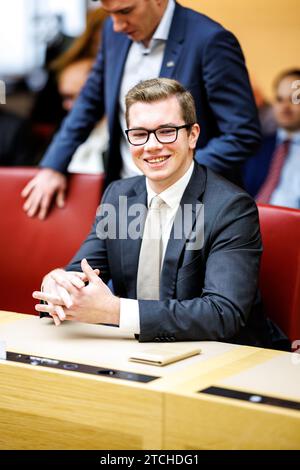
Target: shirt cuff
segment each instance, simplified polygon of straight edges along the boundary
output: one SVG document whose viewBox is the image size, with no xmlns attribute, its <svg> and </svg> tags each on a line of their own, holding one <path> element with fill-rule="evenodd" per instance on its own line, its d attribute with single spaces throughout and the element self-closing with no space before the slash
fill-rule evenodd
<svg viewBox="0 0 300 470">
<path fill-rule="evenodd" d="M 129 299 L 121 298 L 120 301 L 120 322 L 119 326 L 120 330 L 124 331 L 124 332 L 132 334 L 133 336 L 140 333 L 139 305 L 137 300 L 133 299 Z"/>
</svg>

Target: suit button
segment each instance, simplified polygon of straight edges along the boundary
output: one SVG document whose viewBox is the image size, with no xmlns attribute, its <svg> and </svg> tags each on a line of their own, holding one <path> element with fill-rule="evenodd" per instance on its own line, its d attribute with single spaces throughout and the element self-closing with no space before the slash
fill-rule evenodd
<svg viewBox="0 0 300 470">
<path fill-rule="evenodd" d="M 172 336 L 168 339 L 173 342 L 177 340 L 176 339 L 174 336 Z"/>
<path fill-rule="evenodd" d="M 159 337 L 155 337 L 154 340 L 154 342 L 160 342 L 161 341 Z"/>
</svg>

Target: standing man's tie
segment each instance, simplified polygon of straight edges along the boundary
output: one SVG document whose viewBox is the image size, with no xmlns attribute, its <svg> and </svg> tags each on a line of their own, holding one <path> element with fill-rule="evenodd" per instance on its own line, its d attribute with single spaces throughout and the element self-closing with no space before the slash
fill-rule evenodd
<svg viewBox="0 0 300 470">
<path fill-rule="evenodd" d="M 137 299 L 152 300 L 159 300 L 159 288 L 161 264 L 162 252 L 162 240 L 161 217 L 161 207 L 166 204 L 159 196 L 155 196 L 151 201 L 144 227 L 143 238 L 140 251 L 137 278 Z"/>
<path fill-rule="evenodd" d="M 266 179 L 255 199 L 259 203 L 268 204 L 271 198 L 273 192 L 276 188 L 278 184 L 280 179 L 281 173 L 284 163 L 289 151 L 290 144 L 290 140 L 286 140 L 277 146 L 277 147 L 273 156 L 269 171 Z"/>
</svg>

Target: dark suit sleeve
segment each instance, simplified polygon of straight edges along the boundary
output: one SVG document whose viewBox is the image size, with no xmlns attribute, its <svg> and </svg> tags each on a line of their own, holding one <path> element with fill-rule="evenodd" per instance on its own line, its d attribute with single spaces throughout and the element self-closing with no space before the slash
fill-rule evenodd
<svg viewBox="0 0 300 470">
<path fill-rule="evenodd" d="M 66 267 L 66 271 L 74 271 L 81 272 L 81 260 L 85 257 L 93 269 L 100 268 L 100 278 L 106 283 L 111 279 L 108 260 L 106 240 L 102 235 L 98 225 L 103 213 L 105 210 L 105 204 L 107 200 L 107 197 L 111 189 L 111 185 L 107 187 L 107 188 L 102 198 L 101 204 L 97 211 L 97 215 L 90 232 L 78 251 Z"/>
<path fill-rule="evenodd" d="M 205 147 L 197 151 L 196 156 L 197 161 L 226 176 L 233 167 L 242 163 L 257 150 L 261 139 L 259 122 L 256 107 L 251 89 L 242 51 L 238 42 L 232 34 L 225 30 L 218 30 L 215 34 L 210 36 L 203 50 L 202 68 L 204 81 L 208 102 L 216 121 L 220 135 L 211 139 Z"/>
<path fill-rule="evenodd" d="M 95 63 L 87 81 L 73 107 L 71 111 L 63 122 L 61 128 L 55 136 L 45 155 L 40 164 L 41 167 L 48 167 L 63 173 L 66 172 L 69 163 L 77 147 L 86 140 L 91 131 L 104 114 L 104 78 L 105 34 L 103 34 L 102 46 L 100 50 Z"/>
<path fill-rule="evenodd" d="M 250 314 L 257 291 L 257 284 L 261 251 L 261 241 L 256 207 L 251 198 L 246 194 L 241 194 L 236 196 L 219 211 L 210 234 L 205 235 L 208 253 L 206 261 L 205 277 L 202 291 L 199 279 L 199 297 L 180 300 L 172 299 L 161 301 L 151 301 L 139 300 L 140 318 L 140 341 L 156 341 L 213 340 L 226 341 L 236 336 L 245 325 Z M 186 283 L 187 289 L 192 280 L 191 276 L 199 276 L 199 269 L 194 266 L 194 270 L 188 269 L 181 282 Z M 204 261 L 199 256 L 199 263 Z"/>
</svg>

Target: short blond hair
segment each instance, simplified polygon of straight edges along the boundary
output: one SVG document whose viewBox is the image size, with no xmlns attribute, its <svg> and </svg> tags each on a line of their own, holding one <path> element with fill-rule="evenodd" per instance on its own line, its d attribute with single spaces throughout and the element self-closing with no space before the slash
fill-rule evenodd
<svg viewBox="0 0 300 470">
<path fill-rule="evenodd" d="M 146 80 L 139 83 L 129 90 L 125 98 L 126 110 L 126 122 L 129 127 L 129 110 L 132 105 L 138 102 L 150 103 L 164 100 L 174 96 L 177 98 L 181 111 L 183 120 L 187 124 L 193 124 L 197 122 L 196 110 L 194 100 L 190 92 L 185 89 L 178 81 L 166 78 L 156 78 L 154 79 Z"/>
</svg>

